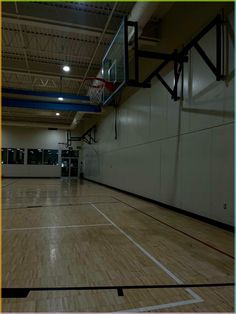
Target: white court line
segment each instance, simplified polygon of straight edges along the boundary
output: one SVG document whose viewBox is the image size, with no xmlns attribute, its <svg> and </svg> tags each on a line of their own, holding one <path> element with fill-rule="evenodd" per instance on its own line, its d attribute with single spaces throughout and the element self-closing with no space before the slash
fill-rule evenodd
<svg viewBox="0 0 236 314">
<path fill-rule="evenodd" d="M 157 305 L 144 307 L 140 308 L 129 309 L 127 310 L 118 311 L 118 313 L 127 312 L 143 312 L 154 311 L 166 308 L 170 308 L 178 306 L 191 304 L 198 303 L 204 301 L 201 299 L 202 301 L 198 301 L 198 300 L 193 299 L 191 300 L 183 300 L 181 301 L 164 304 Z"/>
<path fill-rule="evenodd" d="M 92 227 L 109 226 L 112 224 L 91 224 L 89 225 L 74 225 L 56 226 L 52 226 L 38 227 L 20 228 L 13 228 L 3 229 L 1 230 L 5 232 L 10 231 L 16 231 L 33 230 L 48 229 L 52 229 L 69 228 L 75 228 Z"/>
<path fill-rule="evenodd" d="M 183 284 L 185 283 L 181 280 L 167 268 L 159 261 L 148 252 L 130 236 L 124 231 L 119 227 L 107 216 L 99 209 L 92 202 L 91 205 L 93 207 L 108 221 L 136 246 L 142 253 L 150 259 L 160 268 L 170 277 L 176 282 L 179 284 Z M 188 288 L 184 288 L 184 290 L 190 294 L 193 298 L 192 300 L 185 300 L 168 304 L 156 305 L 155 310 L 157 306 L 173 307 L 177 305 L 176 304 L 180 305 L 196 303 L 202 302 L 204 301 L 199 295 L 192 291 L 192 289 Z M 138 312 L 138 309 L 133 310 Z M 139 310 L 142 311 L 144 310 Z"/>
</svg>

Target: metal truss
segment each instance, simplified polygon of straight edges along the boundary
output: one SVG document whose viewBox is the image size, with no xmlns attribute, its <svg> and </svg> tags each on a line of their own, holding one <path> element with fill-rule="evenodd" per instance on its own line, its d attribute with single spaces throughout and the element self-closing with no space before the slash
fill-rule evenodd
<svg viewBox="0 0 236 314">
<path fill-rule="evenodd" d="M 11 23 L 4 22 L 3 27 L 3 53 L 8 54 L 14 52 L 23 55 L 26 51 L 28 55 L 35 58 L 38 56 L 39 58 L 43 56 L 47 59 L 61 59 L 63 62 L 65 54 L 70 62 L 87 64 L 89 62 L 91 54 L 95 48 L 97 43 L 97 39 L 95 36 L 91 36 L 80 34 L 76 34 L 72 32 L 60 31 L 53 30 L 49 32 L 47 28 L 46 30 L 38 27 L 30 27 L 26 25 L 21 25 L 20 21 L 13 19 Z M 107 40 L 101 41 L 100 54 L 107 47 Z M 97 66 L 100 60 L 96 60 Z M 18 24 L 14 23 L 18 22 Z"/>
<path fill-rule="evenodd" d="M 42 74 L 31 72 L 31 77 L 28 72 L 20 71 L 16 71 L 5 69 L 3 69 L 2 72 L 3 77 L 4 87 L 10 87 L 15 88 L 15 86 L 21 86 L 21 88 L 27 89 L 31 88 L 31 78 L 32 76 L 33 82 L 33 87 L 36 89 L 40 89 L 57 90 L 59 86 L 62 86 L 63 91 L 74 92 L 78 86 L 78 82 L 80 81 L 80 78 L 68 77 L 62 77 L 61 81 L 59 75 L 52 74 Z"/>
</svg>

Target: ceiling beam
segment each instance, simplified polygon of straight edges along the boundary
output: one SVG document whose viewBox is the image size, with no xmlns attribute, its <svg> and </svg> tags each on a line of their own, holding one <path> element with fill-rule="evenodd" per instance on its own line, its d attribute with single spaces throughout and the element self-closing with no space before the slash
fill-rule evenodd
<svg viewBox="0 0 236 314">
<path fill-rule="evenodd" d="M 58 31 L 63 33 L 68 32 L 70 37 L 73 32 L 73 34 L 84 35 L 99 38 L 103 32 L 103 28 L 87 27 L 87 26 L 69 23 L 64 23 L 66 22 L 61 23 L 57 22 L 57 23 L 47 19 L 33 18 L 33 19 L 26 16 L 21 15 L 19 20 L 17 21 L 15 14 L 3 13 L 2 16 L 2 23 L 4 28 L 4 22 L 12 24 L 16 24 L 16 22 L 20 23 L 20 24 L 28 26 L 38 27 L 49 30 L 53 30 Z M 148 45 L 155 46 L 160 40 L 159 38 L 151 37 L 146 38 L 145 36 L 140 36 L 140 45 Z M 104 35 L 103 39 L 107 44 L 111 41 L 115 34 L 114 31 L 107 30 Z"/>
<path fill-rule="evenodd" d="M 101 110 L 100 106 L 84 104 L 65 103 L 53 102 L 25 100 L 3 98 L 2 101 L 2 106 L 5 107 L 25 108 L 38 109 L 46 110 L 71 111 L 78 112 L 76 111 L 85 112 L 101 112 Z"/>
<path fill-rule="evenodd" d="M 62 75 L 58 74 L 54 72 L 46 72 L 34 71 L 30 73 L 36 77 L 54 78 L 56 78 L 60 79 Z M 17 74 L 28 75 L 28 72 L 21 68 L 8 68 L 4 67 L 3 69 L 2 67 L 2 72 L 5 72 L 11 74 Z M 63 76 L 63 80 L 73 80 L 77 82 L 81 80 L 82 80 L 82 76 L 77 76 L 65 75 L 67 76 Z"/>
<path fill-rule="evenodd" d="M 93 37 L 100 37 L 104 29 L 100 28 L 90 27 L 86 27 L 83 25 L 73 24 L 62 22 L 64 23 L 56 22 L 52 22 L 51 20 L 45 19 L 35 18 L 30 18 L 26 16 L 21 15 L 19 19 L 17 21 L 17 15 L 15 14 L 4 14 L 3 12 L 2 18 L 2 22 L 11 23 L 15 24 L 18 23 L 22 25 L 37 27 L 38 27 L 50 30 L 54 30 L 65 33 L 65 32 L 72 33 L 80 35 L 85 35 Z M 104 37 L 104 39 L 111 40 L 111 39 L 114 34 L 114 32 L 109 32 L 107 31 Z"/>
<path fill-rule="evenodd" d="M 77 95 L 69 93 L 65 93 L 47 92 L 35 91 L 19 89 L 6 88 L 2 88 L 2 93 L 5 94 L 23 95 L 28 96 L 47 97 L 51 98 L 55 98 L 62 97 L 65 99 L 69 99 L 86 101 L 90 101 L 90 97 L 89 96 Z"/>
<path fill-rule="evenodd" d="M 47 123 L 29 122 L 25 121 L 13 121 L 3 120 L 2 123 L 3 126 L 13 126 L 26 127 L 43 128 L 54 128 L 67 130 L 71 129 L 71 126 L 66 124 L 63 124 Z"/>
</svg>

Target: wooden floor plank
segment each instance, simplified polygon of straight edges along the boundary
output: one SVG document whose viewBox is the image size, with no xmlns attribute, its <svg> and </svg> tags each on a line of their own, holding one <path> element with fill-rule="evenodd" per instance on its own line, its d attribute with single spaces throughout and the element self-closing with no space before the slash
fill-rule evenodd
<svg viewBox="0 0 236 314">
<path fill-rule="evenodd" d="M 219 249 L 233 255 L 233 234 L 227 231 L 161 207 L 153 203 L 86 181 L 53 179 L 3 179 L 3 287 L 39 287 L 102 286 L 164 284 L 178 283 L 173 278 L 177 278 L 184 283 L 228 283 L 234 280 L 234 260 L 208 246 L 204 245 L 203 241 Z M 115 290 L 84 291 L 32 291 L 25 299 L 3 299 L 3 312 L 104 312 L 132 310 L 139 311 L 162 312 L 233 312 L 233 296 L 234 292 L 232 287 L 202 287 L 191 289 L 192 294 L 186 289 L 140 289 L 124 290 L 124 296 L 119 296 Z"/>
</svg>

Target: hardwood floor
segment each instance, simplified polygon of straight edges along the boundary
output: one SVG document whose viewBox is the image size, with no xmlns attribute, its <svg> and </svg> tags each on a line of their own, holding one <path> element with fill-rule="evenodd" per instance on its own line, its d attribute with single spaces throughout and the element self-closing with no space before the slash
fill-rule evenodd
<svg viewBox="0 0 236 314">
<path fill-rule="evenodd" d="M 118 311 L 153 312 L 234 312 L 234 286 L 205 286 L 209 284 L 225 284 L 234 282 L 234 235 L 230 232 L 161 207 L 153 203 L 86 181 L 51 179 L 3 179 L 2 243 L 3 253 L 2 259 L 3 271 L 2 282 L 3 288 L 39 288 L 38 291 L 30 291 L 26 298 L 3 298 L 3 312 L 114 312 Z M 119 296 L 117 289 L 44 291 L 40 291 L 40 288 L 58 287 L 62 288 L 75 287 L 117 287 L 132 286 L 132 289 L 123 289 L 124 296 Z M 201 284 L 201 287 L 167 288 L 138 288 L 134 286 L 153 285 L 181 285 Z"/>
</svg>

